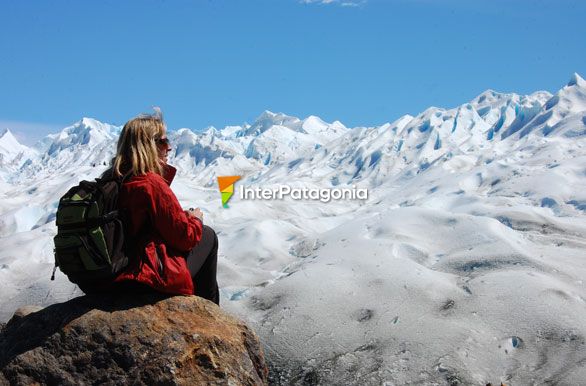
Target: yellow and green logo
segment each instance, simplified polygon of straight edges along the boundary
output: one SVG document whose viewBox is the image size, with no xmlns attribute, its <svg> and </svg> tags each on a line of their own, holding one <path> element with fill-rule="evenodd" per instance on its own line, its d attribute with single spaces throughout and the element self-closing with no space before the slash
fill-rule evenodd
<svg viewBox="0 0 586 386">
<path fill-rule="evenodd" d="M 242 177 L 238 176 L 220 176 L 217 177 L 219 188 L 221 194 L 222 204 L 224 208 L 228 208 L 227 204 L 234 192 L 234 183 Z"/>
</svg>

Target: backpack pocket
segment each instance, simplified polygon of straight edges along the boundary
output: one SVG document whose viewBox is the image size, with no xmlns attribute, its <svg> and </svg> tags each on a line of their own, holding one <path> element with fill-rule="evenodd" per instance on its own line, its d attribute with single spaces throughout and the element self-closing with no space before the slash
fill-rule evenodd
<svg viewBox="0 0 586 386">
<path fill-rule="evenodd" d="M 58 265 L 63 272 L 70 273 L 101 270 L 108 267 L 108 263 L 104 261 L 103 257 L 96 254 L 90 246 L 93 241 L 88 238 L 93 236 L 74 234 L 59 234 L 54 238 L 55 248 L 55 254 Z"/>
</svg>

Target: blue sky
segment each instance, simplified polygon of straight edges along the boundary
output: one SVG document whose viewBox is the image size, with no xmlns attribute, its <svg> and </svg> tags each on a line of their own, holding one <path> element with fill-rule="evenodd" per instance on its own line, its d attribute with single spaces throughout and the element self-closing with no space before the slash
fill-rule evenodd
<svg viewBox="0 0 586 386">
<path fill-rule="evenodd" d="M 394 120 L 405 113 L 416 114 L 430 106 L 453 107 L 469 100 L 489 88 L 505 92 L 530 93 L 537 90 L 558 91 L 574 72 L 586 75 L 586 1 L 575 0 L 261 0 L 27 1 L 0 0 L 0 130 L 10 126 L 26 144 L 87 116 L 118 125 L 139 113 L 148 112 L 151 106 L 161 106 L 170 129 L 188 127 L 197 130 L 211 125 L 220 127 L 251 122 L 266 109 L 300 117 L 316 115 L 327 121 L 339 120 L 348 126 L 377 125 Z"/>
</svg>

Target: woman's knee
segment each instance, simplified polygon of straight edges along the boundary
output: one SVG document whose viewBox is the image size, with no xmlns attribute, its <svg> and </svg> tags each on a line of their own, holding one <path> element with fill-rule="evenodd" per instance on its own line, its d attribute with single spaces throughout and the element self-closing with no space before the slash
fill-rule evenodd
<svg viewBox="0 0 586 386">
<path fill-rule="evenodd" d="M 203 228 L 203 235 L 208 239 L 213 240 L 213 244 L 217 249 L 218 243 L 218 238 L 216 233 L 214 229 L 207 225 L 204 225 Z"/>
</svg>

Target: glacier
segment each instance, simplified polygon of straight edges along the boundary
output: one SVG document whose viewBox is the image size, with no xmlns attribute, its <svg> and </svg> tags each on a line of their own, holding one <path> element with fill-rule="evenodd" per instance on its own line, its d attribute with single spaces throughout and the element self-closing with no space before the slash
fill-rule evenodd
<svg viewBox="0 0 586 386">
<path fill-rule="evenodd" d="M 416 116 L 407 115 L 375 127 L 347 127 L 339 121 L 327 123 L 315 115 L 302 119 L 281 113 L 263 112 L 253 124 L 197 131 L 184 128 L 168 131 L 173 148 L 168 161 L 179 169 L 173 188 L 183 207 L 201 206 L 208 224 L 216 229 L 220 242 L 219 267 L 222 307 L 248 320 L 263 340 L 274 384 L 413 385 L 506 383 L 511 384 L 581 384 L 586 375 L 586 82 L 577 73 L 555 95 L 541 90 L 527 96 L 490 90 L 455 108 L 430 107 Z M 88 117 L 47 137 L 32 147 L 21 146 L 8 129 L 0 137 L 0 322 L 8 319 L 17 307 L 27 304 L 47 305 L 80 295 L 80 291 L 61 274 L 51 283 L 55 210 L 59 197 L 80 180 L 96 178 L 110 163 L 121 128 Z M 369 189 L 369 200 L 320 202 L 291 200 L 253 201 L 233 197 L 229 209 L 222 208 L 215 177 L 224 175 L 242 175 L 237 184 L 321 188 L 356 186 Z"/>
</svg>

